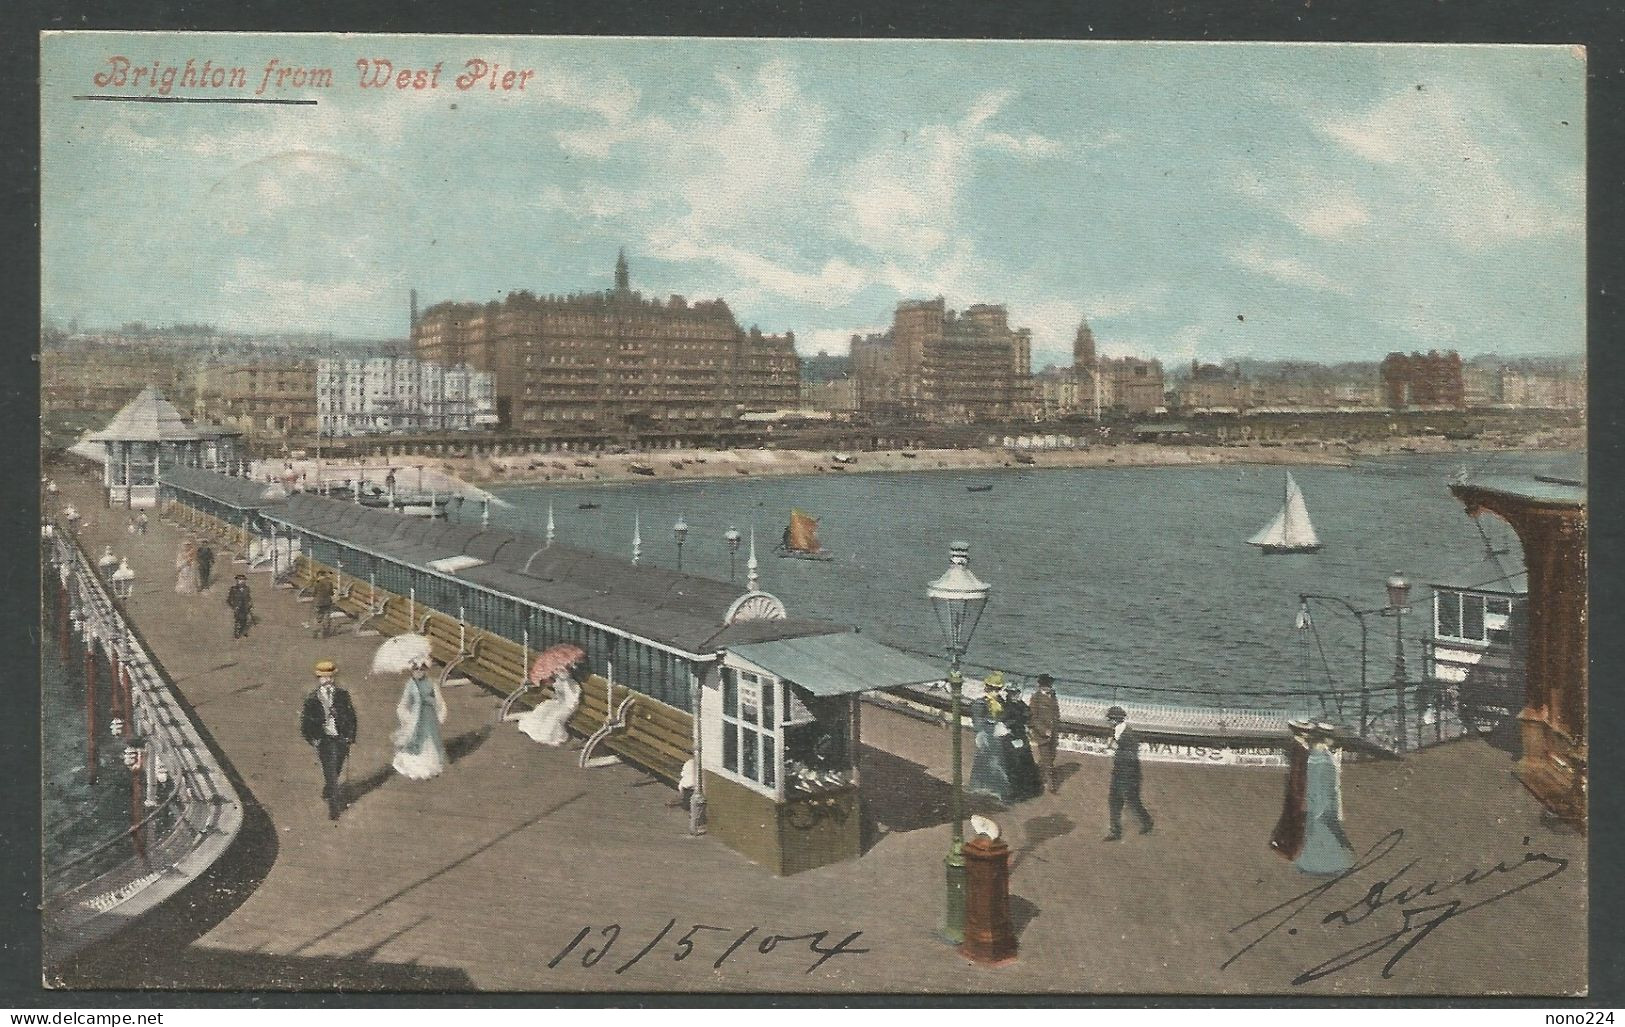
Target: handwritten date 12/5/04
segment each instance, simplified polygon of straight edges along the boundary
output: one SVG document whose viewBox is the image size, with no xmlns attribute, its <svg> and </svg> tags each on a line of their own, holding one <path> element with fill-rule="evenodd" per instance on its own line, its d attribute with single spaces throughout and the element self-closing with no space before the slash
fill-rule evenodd
<svg viewBox="0 0 1625 1027">
<path fill-rule="evenodd" d="M 781 949 L 808 953 L 818 956 L 804 971 L 810 974 L 836 956 L 864 954 L 870 949 L 852 947 L 864 932 L 854 931 L 830 945 L 831 931 L 819 931 L 796 934 L 765 933 L 756 925 L 740 932 L 733 928 L 693 923 L 671 943 L 670 959 L 674 962 L 684 962 L 704 946 L 706 956 L 721 949 L 711 964 L 712 969 L 719 970 L 742 949 L 764 956 Z M 601 965 L 622 940 L 623 929 L 618 923 L 599 927 L 583 926 L 546 966 L 556 970 L 572 953 L 579 956 L 581 966 L 588 969 Z M 677 918 L 671 918 L 640 948 L 613 968 L 616 974 L 624 973 L 657 949 L 677 928 Z M 626 951 L 633 942 L 629 941 L 619 949 Z"/>
</svg>

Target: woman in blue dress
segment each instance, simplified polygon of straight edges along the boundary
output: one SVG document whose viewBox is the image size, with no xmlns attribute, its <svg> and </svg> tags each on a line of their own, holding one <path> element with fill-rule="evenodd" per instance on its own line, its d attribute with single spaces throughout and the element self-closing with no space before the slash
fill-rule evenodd
<svg viewBox="0 0 1625 1027">
<path fill-rule="evenodd" d="M 1340 767 L 1329 749 L 1335 729 L 1330 724 L 1316 723 L 1309 733 L 1310 750 L 1307 760 L 1307 813 L 1302 851 L 1295 863 L 1300 872 L 1320 876 L 1330 876 L 1347 872 L 1355 863 L 1353 848 L 1343 829 L 1340 778 Z"/>
<path fill-rule="evenodd" d="M 412 663 L 412 675 L 406 682 L 397 709 L 398 727 L 391 738 L 396 750 L 391 766 L 408 779 L 423 780 L 437 776 L 445 768 L 447 757 L 442 743 L 440 726 L 446 718 L 446 708 L 437 682 L 427 676 L 427 660 L 419 660 Z"/>
<path fill-rule="evenodd" d="M 1011 788 L 1003 754 L 1004 736 L 1009 730 L 1003 722 L 1004 710 L 1001 692 L 1003 685 L 1003 674 L 995 671 L 985 679 L 985 695 L 971 704 L 970 712 L 974 733 L 974 754 L 967 791 L 991 795 L 1002 801 L 1010 797 Z"/>
</svg>

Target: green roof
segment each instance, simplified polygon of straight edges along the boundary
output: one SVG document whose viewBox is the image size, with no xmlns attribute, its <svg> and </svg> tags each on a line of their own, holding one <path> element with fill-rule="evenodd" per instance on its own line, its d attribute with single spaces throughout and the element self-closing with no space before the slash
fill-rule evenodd
<svg viewBox="0 0 1625 1027">
<path fill-rule="evenodd" d="M 834 696 L 941 681 L 947 676 L 943 668 L 855 633 L 848 632 L 779 639 L 730 647 L 729 651 L 780 678 L 816 696 Z"/>
</svg>

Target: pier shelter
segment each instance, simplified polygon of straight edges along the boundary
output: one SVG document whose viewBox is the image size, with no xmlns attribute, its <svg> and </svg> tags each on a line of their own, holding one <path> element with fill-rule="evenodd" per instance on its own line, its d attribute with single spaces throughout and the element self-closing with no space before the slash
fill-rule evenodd
<svg viewBox="0 0 1625 1027">
<path fill-rule="evenodd" d="M 158 479 L 160 504 L 168 509 L 174 509 L 181 520 L 193 522 L 195 526 L 217 522 L 235 547 L 245 550 L 262 529 L 261 510 L 284 503 L 288 495 L 281 485 L 240 477 L 228 476 L 184 466 L 162 468 Z"/>
<path fill-rule="evenodd" d="M 940 681 L 942 670 L 832 622 L 790 617 L 781 601 L 764 591 L 632 562 L 522 533 L 403 514 L 306 493 L 283 496 L 278 488 L 188 468 L 164 474 L 165 497 L 182 508 L 173 512 L 196 529 L 233 539 L 245 532 L 295 554 L 290 579 L 302 590 L 324 575 L 335 582 L 335 603 L 363 629 L 425 633 L 446 677 L 454 671 L 506 698 L 502 710 L 550 696 L 552 683 L 525 680 L 534 653 L 561 642 L 582 648 L 581 705 L 568 723 L 573 733 L 675 785 L 692 760 L 712 831 L 731 847 L 782 875 L 859 855 L 858 697 L 862 692 Z"/>
<path fill-rule="evenodd" d="M 102 446 L 103 484 L 107 488 L 109 505 L 148 509 L 158 504 L 158 479 L 165 470 L 178 467 L 235 468 L 240 458 L 240 432 L 207 424 L 201 429 L 188 423 L 179 412 L 155 387 L 148 386 L 122 408 L 104 428 L 85 437 L 85 442 Z"/>
<path fill-rule="evenodd" d="M 1587 541 L 1586 490 L 1582 479 L 1546 477 L 1524 478 L 1496 476 L 1454 485 L 1450 489 L 1473 517 L 1486 510 L 1502 518 L 1514 529 L 1523 547 L 1528 579 L 1526 665 L 1522 711 L 1518 712 L 1523 750 L 1516 770 L 1520 779 L 1555 815 L 1584 824 L 1587 805 Z"/>
</svg>

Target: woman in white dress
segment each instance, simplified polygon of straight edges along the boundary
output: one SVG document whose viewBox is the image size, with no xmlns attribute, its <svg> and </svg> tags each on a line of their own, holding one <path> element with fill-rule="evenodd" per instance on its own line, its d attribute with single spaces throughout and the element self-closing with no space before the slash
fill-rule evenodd
<svg viewBox="0 0 1625 1027">
<path fill-rule="evenodd" d="M 570 676 L 568 668 L 562 668 L 555 672 L 552 680 L 553 696 L 524 714 L 510 714 L 506 719 L 517 722 L 518 729 L 538 743 L 551 746 L 563 746 L 570 740 L 566 722 L 579 706 L 581 695 L 580 685 Z"/>
<path fill-rule="evenodd" d="M 175 590 L 179 594 L 196 594 L 199 590 L 199 575 L 197 565 L 197 542 L 190 540 L 181 546 L 176 559 L 177 576 Z"/>
<path fill-rule="evenodd" d="M 446 717 L 446 708 L 438 683 L 427 676 L 428 661 L 418 660 L 412 663 L 412 676 L 406 681 L 397 709 L 398 726 L 392 737 L 395 753 L 391 766 L 408 779 L 425 780 L 438 775 L 444 770 L 447 760 L 440 729 Z"/>
</svg>

